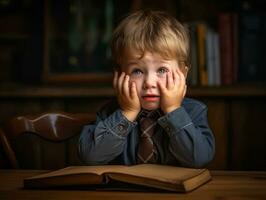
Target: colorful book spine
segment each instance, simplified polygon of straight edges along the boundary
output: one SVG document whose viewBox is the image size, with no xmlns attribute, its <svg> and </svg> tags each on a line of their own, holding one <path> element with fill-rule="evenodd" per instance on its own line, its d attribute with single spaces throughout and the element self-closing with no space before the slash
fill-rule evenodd
<svg viewBox="0 0 266 200">
<path fill-rule="evenodd" d="M 198 55 L 198 59 L 199 77 L 199 81 L 200 85 L 205 86 L 209 85 L 208 84 L 208 76 L 206 60 L 206 38 L 207 28 L 206 24 L 202 23 L 199 23 L 197 26 L 197 41 Z"/>
<path fill-rule="evenodd" d="M 231 17 L 231 13 L 221 13 L 219 14 L 218 23 L 218 30 L 220 37 L 220 48 L 221 68 L 221 83 L 224 85 L 231 85 L 233 82 L 233 48 L 232 44 L 233 44 L 232 32 Z"/>
</svg>

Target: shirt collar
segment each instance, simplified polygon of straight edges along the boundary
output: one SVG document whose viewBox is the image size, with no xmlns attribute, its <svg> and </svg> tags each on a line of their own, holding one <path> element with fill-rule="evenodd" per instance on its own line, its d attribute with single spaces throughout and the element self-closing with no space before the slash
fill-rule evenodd
<svg viewBox="0 0 266 200">
<path fill-rule="evenodd" d="M 144 117 L 149 117 L 154 119 L 158 119 L 159 117 L 163 116 L 163 114 L 161 110 L 162 109 L 158 109 L 150 111 L 148 110 L 142 109 L 138 115 L 137 119 L 139 120 L 140 119 Z"/>
</svg>

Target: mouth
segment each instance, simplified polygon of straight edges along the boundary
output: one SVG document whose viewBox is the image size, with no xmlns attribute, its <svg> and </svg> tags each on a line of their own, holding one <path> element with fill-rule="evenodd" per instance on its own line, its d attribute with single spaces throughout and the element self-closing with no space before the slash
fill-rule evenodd
<svg viewBox="0 0 266 200">
<path fill-rule="evenodd" d="M 160 97 L 159 95 L 143 95 L 142 98 L 144 101 L 150 102 L 154 102 L 159 101 Z"/>
</svg>

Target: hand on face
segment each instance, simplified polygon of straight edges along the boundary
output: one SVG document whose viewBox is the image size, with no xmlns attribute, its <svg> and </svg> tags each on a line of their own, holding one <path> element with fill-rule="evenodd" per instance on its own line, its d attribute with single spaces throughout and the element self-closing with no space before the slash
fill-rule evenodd
<svg viewBox="0 0 266 200">
<path fill-rule="evenodd" d="M 161 94 L 160 104 L 161 108 L 164 113 L 168 113 L 180 107 L 184 97 L 186 93 L 186 82 L 184 74 L 183 74 L 179 68 L 178 66 L 176 70 L 172 72 L 168 72 L 166 76 L 166 83 L 158 82 L 158 86 L 160 90 Z"/>
<path fill-rule="evenodd" d="M 118 98 L 118 102 L 122 111 L 122 113 L 128 120 L 133 121 L 135 120 L 137 116 L 141 109 L 139 98 L 137 94 L 136 86 L 134 82 L 130 82 L 129 78 L 130 77 L 124 73 L 126 72 L 122 72 L 119 77 L 117 70 L 115 72 L 113 81 L 113 85 L 117 98 Z"/>
</svg>

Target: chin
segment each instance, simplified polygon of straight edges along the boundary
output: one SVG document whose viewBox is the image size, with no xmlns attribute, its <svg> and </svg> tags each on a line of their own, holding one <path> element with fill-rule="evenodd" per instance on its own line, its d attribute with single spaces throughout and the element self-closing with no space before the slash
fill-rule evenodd
<svg viewBox="0 0 266 200">
<path fill-rule="evenodd" d="M 159 103 L 143 103 L 142 106 L 143 109 L 148 110 L 155 110 L 159 108 Z"/>
</svg>

